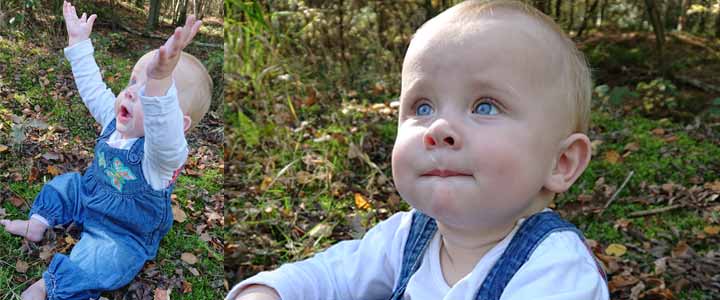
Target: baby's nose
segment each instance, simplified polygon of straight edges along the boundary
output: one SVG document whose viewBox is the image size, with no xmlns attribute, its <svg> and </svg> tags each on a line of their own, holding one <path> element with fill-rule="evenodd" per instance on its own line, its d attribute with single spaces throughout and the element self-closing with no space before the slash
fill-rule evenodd
<svg viewBox="0 0 720 300">
<path fill-rule="evenodd" d="M 443 119 L 439 119 L 434 122 L 427 130 L 423 138 L 426 149 L 432 149 L 440 147 L 449 147 L 452 149 L 459 149 L 462 145 L 460 137 L 450 123 Z"/>
</svg>

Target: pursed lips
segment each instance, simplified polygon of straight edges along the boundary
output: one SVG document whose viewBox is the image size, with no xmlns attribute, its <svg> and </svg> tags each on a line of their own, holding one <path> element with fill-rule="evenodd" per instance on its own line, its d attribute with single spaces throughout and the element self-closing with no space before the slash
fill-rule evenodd
<svg viewBox="0 0 720 300">
<path fill-rule="evenodd" d="M 451 170 L 434 169 L 432 170 L 424 173 L 420 176 L 427 176 L 446 177 L 467 176 L 472 176 L 472 174 L 465 173 Z"/>
</svg>

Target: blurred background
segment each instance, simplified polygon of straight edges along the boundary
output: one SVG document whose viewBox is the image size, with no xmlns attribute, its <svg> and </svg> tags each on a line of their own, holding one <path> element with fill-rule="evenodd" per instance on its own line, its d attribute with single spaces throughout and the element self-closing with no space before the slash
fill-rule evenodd
<svg viewBox="0 0 720 300">
<path fill-rule="evenodd" d="M 280 264 L 306 258 L 341 240 L 361 237 L 368 228 L 395 212 L 409 208 L 396 193 L 391 176 L 390 157 L 396 131 L 401 62 L 413 32 L 426 21 L 460 1 L 451 0 L 399 1 L 252 1 L 226 0 L 225 40 L 226 128 L 225 151 L 226 171 L 226 234 L 225 259 L 227 280 L 231 285 L 260 271 L 277 268 Z M 585 231 L 590 246 L 608 268 L 612 299 L 716 299 L 720 297 L 720 254 L 718 246 L 720 226 L 720 159 L 720 18 L 717 1 L 686 0 L 640 1 L 593 0 L 571 1 L 526 1 L 555 19 L 584 52 L 592 68 L 594 82 L 592 124 L 593 161 L 572 190 L 558 196 L 552 207 Z"/>
<path fill-rule="evenodd" d="M 125 0 L 72 1 L 78 13 L 98 14 L 91 37 L 104 82 L 117 94 L 127 85 L 133 65 L 144 53 L 163 45 L 178 23 L 183 25 L 188 14 L 196 14 L 204 23 L 193 43 L 185 49 L 203 62 L 214 81 L 212 107 L 204 119 L 187 137 L 190 147 L 189 158 L 174 190 L 173 200 L 174 226 L 168 235 L 162 240 L 157 258 L 147 264 L 134 281 L 120 290 L 103 294 L 104 299 L 153 299 L 156 293 L 169 293 L 172 299 L 218 299 L 224 296 L 223 247 L 223 164 L 222 159 L 223 121 L 223 4 L 223 0 Z M 100 128 L 94 121 L 78 95 L 70 67 L 62 52 L 68 41 L 62 13 L 63 0 L 0 0 L 0 218 L 25 219 L 35 197 L 45 183 L 57 175 L 75 171 L 84 172 L 93 159 L 93 150 Z M 0 229 L 0 300 L 19 299 L 22 291 L 37 280 L 46 269 L 54 253 L 69 253 L 80 236 L 78 227 L 53 230 L 41 243 L 29 243 Z"/>
</svg>

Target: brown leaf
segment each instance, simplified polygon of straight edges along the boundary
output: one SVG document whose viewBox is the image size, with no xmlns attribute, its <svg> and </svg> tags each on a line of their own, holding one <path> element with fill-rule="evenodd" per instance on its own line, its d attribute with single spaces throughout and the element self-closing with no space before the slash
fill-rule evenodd
<svg viewBox="0 0 720 300">
<path fill-rule="evenodd" d="M 181 254 L 181 260 L 191 265 L 193 265 L 197 263 L 198 261 L 197 257 L 194 254 L 186 252 Z"/>
<path fill-rule="evenodd" d="M 610 291 L 611 292 L 618 289 L 619 288 L 621 288 L 633 285 L 640 281 L 639 280 L 639 279 L 634 276 L 630 274 L 619 274 L 612 277 L 609 283 Z"/>
<path fill-rule="evenodd" d="M 665 134 L 665 130 L 662 128 L 656 128 L 651 131 L 654 135 L 661 136 Z"/>
<path fill-rule="evenodd" d="M 720 234 L 720 226 L 705 226 L 703 231 L 709 235 L 717 235 L 719 232 Z"/>
<path fill-rule="evenodd" d="M 358 193 L 355 193 L 354 196 L 355 204 L 357 208 L 362 209 L 368 210 L 371 209 L 371 206 L 369 202 L 364 198 L 362 194 Z"/>
<path fill-rule="evenodd" d="M 683 240 L 682 240 L 678 242 L 678 244 L 671 250 L 672 257 L 685 257 L 689 256 L 689 252 L 691 249 L 687 243 Z"/>
<path fill-rule="evenodd" d="M 717 193 L 720 193 L 720 180 L 715 180 L 717 181 L 705 183 L 704 187 L 713 191 Z"/>
<path fill-rule="evenodd" d="M 186 294 L 192 292 L 192 284 L 190 282 L 184 281 L 182 283 L 182 293 Z"/>
<path fill-rule="evenodd" d="M 170 298 L 171 290 L 167 290 L 159 288 L 156 288 L 155 291 L 154 296 L 154 300 L 170 300 Z"/>
<path fill-rule="evenodd" d="M 611 150 L 607 152 L 606 151 L 604 160 L 611 164 L 616 164 L 620 161 L 621 157 L 619 153 L 617 151 Z"/>
<path fill-rule="evenodd" d="M 48 165 L 47 168 L 47 172 L 52 175 L 55 176 L 57 176 L 63 172 L 58 168 L 57 167 L 52 165 Z"/>
<path fill-rule="evenodd" d="M 181 223 L 185 222 L 187 220 L 187 216 L 185 212 L 178 206 L 176 205 L 172 205 L 173 218 L 176 222 Z"/>
<path fill-rule="evenodd" d="M 23 199 L 19 197 L 15 196 L 11 196 L 10 201 L 13 205 L 13 206 L 18 207 L 22 206 L 25 203 Z"/>
<path fill-rule="evenodd" d="M 8 146 L 1 144 L 0 145 L 0 153 L 7 151 L 9 148 Z"/>
<path fill-rule="evenodd" d="M 16 271 L 20 273 L 26 273 L 29 268 L 29 264 L 23 261 L 17 261 L 16 264 Z"/>
<path fill-rule="evenodd" d="M 629 143 L 625 145 L 624 150 L 627 151 L 632 152 L 637 151 L 640 149 L 640 145 L 638 143 L 634 142 L 633 143 Z"/>
</svg>

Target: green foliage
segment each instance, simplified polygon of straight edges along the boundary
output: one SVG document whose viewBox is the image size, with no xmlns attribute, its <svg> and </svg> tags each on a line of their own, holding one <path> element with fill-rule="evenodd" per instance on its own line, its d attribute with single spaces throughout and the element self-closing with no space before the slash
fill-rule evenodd
<svg viewBox="0 0 720 300">
<path fill-rule="evenodd" d="M 659 111 L 671 111 L 677 107 L 677 103 L 676 99 L 677 95 L 677 88 L 671 81 L 660 78 L 657 78 L 648 83 L 644 82 L 638 83 L 636 89 L 637 92 L 643 101 L 642 103 L 642 107 L 645 113 L 656 113 Z"/>
</svg>

